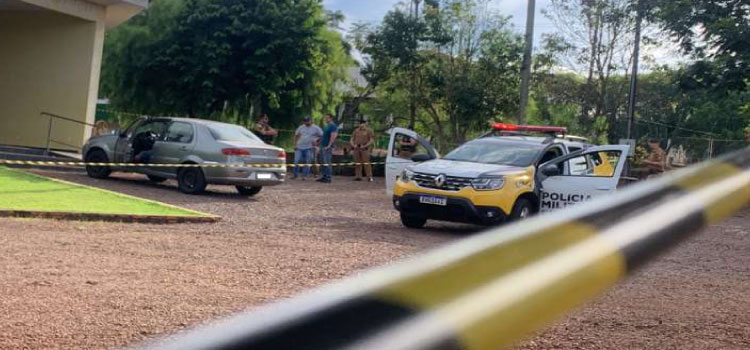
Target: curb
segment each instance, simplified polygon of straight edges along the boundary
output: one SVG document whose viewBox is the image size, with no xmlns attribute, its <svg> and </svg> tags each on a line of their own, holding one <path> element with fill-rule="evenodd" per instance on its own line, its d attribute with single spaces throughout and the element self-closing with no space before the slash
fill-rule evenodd
<svg viewBox="0 0 750 350">
<path fill-rule="evenodd" d="M 178 216 L 144 215 L 114 214 L 89 213 L 67 212 L 24 211 L 26 210 L 0 210 L 0 217 L 32 218 L 41 219 L 69 220 L 74 221 L 99 221 L 129 223 L 169 224 L 196 223 L 215 223 L 221 220 L 221 217 L 215 216 Z"/>
</svg>

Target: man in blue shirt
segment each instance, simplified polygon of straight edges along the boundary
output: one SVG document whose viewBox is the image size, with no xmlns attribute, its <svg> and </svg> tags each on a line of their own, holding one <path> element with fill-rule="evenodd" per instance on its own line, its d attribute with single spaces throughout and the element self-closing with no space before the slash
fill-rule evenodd
<svg viewBox="0 0 750 350">
<path fill-rule="evenodd" d="M 332 180 L 332 165 L 331 167 L 333 151 L 338 134 L 338 126 L 334 123 L 332 114 L 327 114 L 324 120 L 326 124 L 323 129 L 323 135 L 321 139 L 320 146 L 321 163 L 325 165 L 322 166 L 322 177 L 316 181 L 330 184 Z"/>
</svg>

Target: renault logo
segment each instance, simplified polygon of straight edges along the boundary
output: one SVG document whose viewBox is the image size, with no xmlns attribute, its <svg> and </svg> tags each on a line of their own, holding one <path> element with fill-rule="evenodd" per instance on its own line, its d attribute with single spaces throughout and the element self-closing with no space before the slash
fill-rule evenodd
<svg viewBox="0 0 750 350">
<path fill-rule="evenodd" d="M 446 175 L 444 174 L 439 174 L 435 179 L 435 185 L 439 187 L 442 187 L 445 183 L 446 179 Z"/>
</svg>

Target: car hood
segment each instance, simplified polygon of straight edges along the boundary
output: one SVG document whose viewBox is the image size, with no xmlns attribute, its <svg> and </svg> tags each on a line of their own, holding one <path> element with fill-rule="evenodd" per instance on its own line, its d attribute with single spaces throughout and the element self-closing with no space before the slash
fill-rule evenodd
<svg viewBox="0 0 750 350">
<path fill-rule="evenodd" d="M 415 172 L 433 175 L 444 174 L 450 176 L 472 178 L 483 176 L 495 176 L 516 174 L 525 171 L 524 167 L 505 165 L 480 163 L 466 162 L 447 160 L 433 160 L 409 167 L 409 169 Z"/>
</svg>

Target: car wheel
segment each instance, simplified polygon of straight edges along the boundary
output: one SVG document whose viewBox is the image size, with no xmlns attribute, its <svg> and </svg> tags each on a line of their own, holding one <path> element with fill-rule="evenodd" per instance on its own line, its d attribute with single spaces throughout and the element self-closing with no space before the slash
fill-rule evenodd
<svg viewBox="0 0 750 350">
<path fill-rule="evenodd" d="M 418 216 L 401 213 L 400 217 L 403 225 L 408 228 L 416 229 L 420 229 L 424 227 L 428 219 Z"/>
<path fill-rule="evenodd" d="M 150 182 L 155 183 L 161 183 L 167 180 L 166 178 L 152 175 L 147 175 L 148 178 Z"/>
<path fill-rule="evenodd" d="M 111 173 L 111 168 L 108 166 L 86 166 L 86 170 L 89 177 L 100 179 L 104 179 L 108 177 Z M 85 160 L 86 163 L 108 163 L 109 160 L 105 152 L 99 149 L 95 149 L 87 153 Z"/>
<path fill-rule="evenodd" d="M 535 213 L 533 204 L 528 199 L 524 198 L 519 198 L 516 202 L 510 216 L 511 221 L 515 221 L 525 219 L 531 216 Z"/>
<path fill-rule="evenodd" d="M 263 187 L 261 186 L 236 186 L 237 191 L 242 195 L 251 197 L 256 195 L 261 191 Z"/>
<path fill-rule="evenodd" d="M 199 168 L 184 168 L 179 171 L 177 181 L 178 179 L 178 187 L 181 192 L 188 194 L 198 194 L 202 193 L 205 189 L 207 185 L 202 170 Z"/>
</svg>

